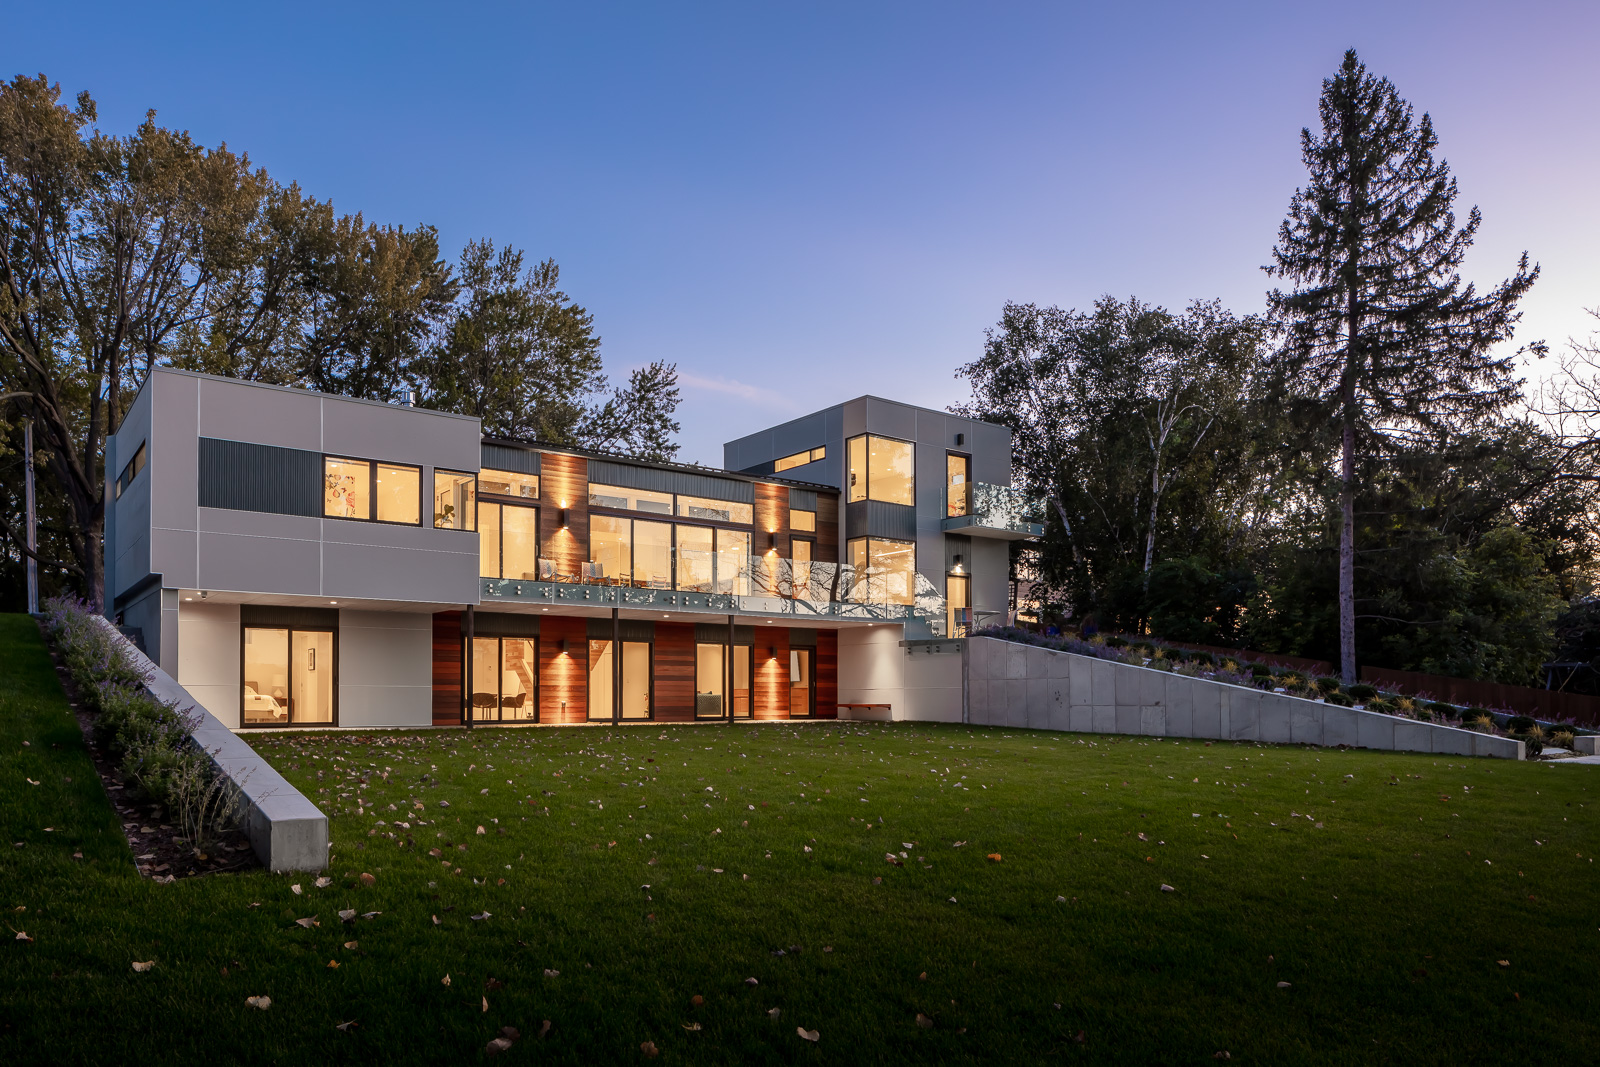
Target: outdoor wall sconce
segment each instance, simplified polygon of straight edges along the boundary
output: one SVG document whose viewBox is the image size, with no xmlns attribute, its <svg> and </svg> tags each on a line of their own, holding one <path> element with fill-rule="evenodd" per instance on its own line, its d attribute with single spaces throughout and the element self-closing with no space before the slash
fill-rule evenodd
<svg viewBox="0 0 1600 1067">
<path fill-rule="evenodd" d="M 775 551 L 775 531 L 769 531 L 768 538 L 768 551 Z"/>
<path fill-rule="evenodd" d="M 955 436 L 955 445 L 959 447 L 964 446 L 964 433 L 957 433 Z"/>
<path fill-rule="evenodd" d="M 569 640 L 566 638 L 561 638 L 559 644 L 559 650 L 561 655 L 565 656 L 569 654 Z"/>
<path fill-rule="evenodd" d="M 564 530 L 568 528 L 568 509 L 564 507 L 559 512 L 559 528 Z"/>
</svg>

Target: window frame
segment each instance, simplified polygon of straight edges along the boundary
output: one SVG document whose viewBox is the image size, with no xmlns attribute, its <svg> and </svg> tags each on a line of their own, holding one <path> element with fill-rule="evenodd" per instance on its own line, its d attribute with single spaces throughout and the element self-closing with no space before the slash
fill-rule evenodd
<svg viewBox="0 0 1600 1067">
<path fill-rule="evenodd" d="M 466 669 L 461 672 L 462 703 L 461 708 L 462 723 L 480 724 L 509 722 L 539 724 L 541 720 L 540 695 L 542 689 L 540 637 L 536 636 L 529 637 L 500 635 L 494 636 L 480 636 L 475 634 L 470 641 L 494 641 L 496 645 L 496 682 L 494 694 L 496 699 L 494 719 L 472 717 L 473 705 L 471 701 L 473 695 L 466 685 Z M 533 644 L 533 688 L 529 694 L 533 702 L 533 713 L 532 718 L 505 720 L 503 716 L 505 695 L 502 690 L 504 667 L 504 643 L 508 640 L 527 641 Z M 464 633 L 462 637 L 462 663 L 466 664 L 473 651 L 469 640 Z"/>
<path fill-rule="evenodd" d="M 115 485 L 113 500 L 119 499 L 125 489 L 129 488 L 148 463 L 148 441 L 142 441 L 117 478 Z"/>
<path fill-rule="evenodd" d="M 534 512 L 533 525 L 536 540 L 534 560 L 536 573 L 539 561 L 543 559 L 544 540 L 540 531 L 540 503 L 510 503 L 524 498 L 503 498 L 497 497 L 486 501 L 475 502 L 474 515 L 475 532 L 482 533 L 482 521 L 481 506 L 485 503 L 498 509 L 495 542 L 497 548 L 496 575 L 481 575 L 484 541 L 480 540 L 479 552 L 480 566 L 480 580 L 534 581 L 540 579 L 506 578 L 504 572 L 505 543 L 506 545 L 504 517 L 506 511 L 511 508 L 519 508 Z"/>
<path fill-rule="evenodd" d="M 813 719 L 817 717 L 817 648 L 813 646 L 803 646 L 797 647 L 791 645 L 790 650 L 791 661 L 796 654 L 805 653 L 809 659 L 807 695 L 808 711 L 801 715 L 794 714 L 792 702 L 793 688 L 791 684 L 784 688 L 790 699 L 786 703 L 789 719 Z M 792 678 L 792 661 L 788 672 Z"/>
<path fill-rule="evenodd" d="M 249 625 L 241 624 L 239 631 L 239 652 L 240 678 L 238 686 L 238 700 L 240 729 L 262 730 L 287 729 L 299 727 L 336 728 L 340 726 L 339 674 L 340 660 L 339 626 L 328 629 L 298 626 Z M 287 677 L 288 685 L 286 698 L 289 702 L 289 712 L 283 723 L 250 723 L 245 721 L 244 702 L 245 635 L 248 630 L 281 630 L 287 632 L 289 650 L 292 657 L 294 633 L 332 634 L 333 678 L 331 684 L 331 717 L 328 723 L 296 723 L 292 720 L 293 700 L 293 676 L 292 663 Z"/>
<path fill-rule="evenodd" d="M 822 445 L 774 459 L 774 474 L 778 474 L 795 468 L 826 459 L 827 452 L 826 445 Z"/>
<path fill-rule="evenodd" d="M 428 507 L 424 508 L 422 494 L 424 490 L 423 465 L 331 453 L 322 453 L 322 479 L 323 511 L 319 517 L 325 520 L 364 522 L 389 526 L 424 528 L 423 515 L 431 515 L 431 492 Z M 368 515 L 364 517 L 327 515 L 327 465 L 330 461 L 354 464 L 366 464 L 368 471 Z M 378 518 L 377 470 L 380 465 L 385 467 L 416 471 L 418 495 L 417 506 L 418 519 L 414 523 Z"/>
<path fill-rule="evenodd" d="M 542 475 L 516 471 L 509 471 L 498 468 L 481 468 L 474 475 L 476 486 L 475 496 L 487 496 L 492 498 L 493 502 L 516 502 L 525 506 L 531 501 L 542 502 L 543 479 Z M 517 475 L 534 479 L 534 495 L 528 496 L 484 491 L 482 475 L 485 470 L 500 474 Z"/>
<path fill-rule="evenodd" d="M 655 721 L 657 712 L 655 668 L 655 639 L 641 640 L 624 638 L 615 642 L 609 637 L 599 638 L 587 638 L 584 646 L 586 664 L 591 645 L 598 643 L 614 645 L 611 651 L 613 658 L 613 688 L 612 715 L 592 717 L 589 712 L 587 696 L 590 689 L 589 680 L 590 668 L 585 667 L 585 722 L 642 723 Z M 615 689 L 618 681 L 625 677 L 626 669 L 625 650 L 621 663 L 617 663 L 618 643 L 622 646 L 643 644 L 647 649 L 647 687 L 648 716 L 630 718 L 622 713 L 621 699 Z"/>
<path fill-rule="evenodd" d="M 477 472 L 460 471 L 448 468 L 431 468 L 434 478 L 433 491 L 427 496 L 430 502 L 429 513 L 433 512 L 431 503 L 437 490 L 437 478 L 440 474 L 469 478 L 472 485 L 472 523 L 471 527 L 459 526 L 440 526 L 436 514 L 431 528 L 438 530 L 447 530 L 457 532 L 478 533 L 478 503 L 479 493 Z"/>
<path fill-rule="evenodd" d="M 916 507 L 917 493 L 916 442 L 875 433 L 865 432 L 846 439 L 846 482 L 845 491 L 847 504 L 873 501 L 899 506 Z M 872 445 L 874 439 L 905 446 L 910 449 L 910 503 L 880 499 L 873 495 L 871 483 L 871 467 Z M 853 495 L 856 485 L 853 479 L 855 473 L 850 466 L 850 445 L 858 441 L 862 442 L 861 457 L 862 495 L 858 498 Z"/>
<path fill-rule="evenodd" d="M 865 535 L 848 539 L 845 544 L 845 554 L 848 559 L 852 554 L 851 546 L 861 542 L 865 544 L 866 569 L 870 571 L 873 566 L 872 542 L 909 547 L 911 552 L 911 565 L 910 572 L 912 587 L 908 594 L 908 599 L 902 601 L 888 599 L 887 594 L 883 600 L 866 599 L 862 600 L 856 599 L 854 592 L 865 582 L 870 582 L 870 578 L 860 575 L 853 576 L 850 590 L 850 599 L 855 603 L 915 605 L 916 601 L 916 579 L 919 574 L 917 545 L 916 541 L 870 535 Z"/>
<path fill-rule="evenodd" d="M 973 495 L 972 454 L 954 450 L 947 450 L 944 481 L 945 499 L 945 517 L 959 517 L 972 515 Z M 960 512 L 951 512 L 950 507 L 950 463 L 953 458 L 964 461 L 964 471 L 965 509 Z"/>
</svg>

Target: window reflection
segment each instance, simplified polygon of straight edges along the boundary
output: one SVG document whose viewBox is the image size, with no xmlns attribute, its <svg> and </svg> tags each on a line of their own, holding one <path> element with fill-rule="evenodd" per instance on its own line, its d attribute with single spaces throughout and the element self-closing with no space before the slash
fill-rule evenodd
<svg viewBox="0 0 1600 1067">
<path fill-rule="evenodd" d="M 915 598 L 915 545 L 910 542 L 876 538 L 859 538 L 848 541 L 848 553 L 855 577 L 850 599 L 867 603 L 912 604 Z"/>
<path fill-rule="evenodd" d="M 848 501 L 872 500 L 907 505 L 915 505 L 914 449 L 911 443 L 874 435 L 864 435 L 851 439 L 847 444 L 848 474 Z"/>
<path fill-rule="evenodd" d="M 746 524 L 753 522 L 753 504 L 725 501 L 691 496 L 679 495 L 677 499 L 677 516 Z"/>
<path fill-rule="evenodd" d="M 947 516 L 952 517 L 970 515 L 970 457 L 956 454 L 947 454 L 947 488 L 946 496 Z"/>
<path fill-rule="evenodd" d="M 589 501 L 591 506 L 637 511 L 670 516 L 673 512 L 673 494 L 591 483 L 589 487 Z"/>
<path fill-rule="evenodd" d="M 681 525 L 676 526 L 677 549 L 677 589 L 685 591 L 712 592 L 714 583 L 714 534 L 711 528 Z"/>
</svg>

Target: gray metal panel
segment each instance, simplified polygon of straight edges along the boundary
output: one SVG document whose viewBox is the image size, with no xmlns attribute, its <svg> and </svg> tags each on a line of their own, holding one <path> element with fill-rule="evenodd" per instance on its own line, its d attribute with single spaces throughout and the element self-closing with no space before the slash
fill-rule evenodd
<svg viewBox="0 0 1600 1067">
<path fill-rule="evenodd" d="M 849 538 L 868 536 L 913 541 L 917 536 L 916 507 L 869 500 L 846 504 L 846 522 Z"/>
<path fill-rule="evenodd" d="M 749 482 L 679 471 L 675 471 L 600 460 L 588 460 L 588 473 L 590 482 L 654 491 L 678 493 L 734 502 L 754 503 L 754 485 Z"/>
<path fill-rule="evenodd" d="M 540 617 L 536 615 L 476 611 L 474 615 L 474 636 L 491 637 L 537 637 L 540 632 Z M 462 618 L 463 631 L 465 626 L 465 612 Z"/>
<path fill-rule="evenodd" d="M 536 475 L 540 473 L 540 454 L 535 450 L 485 443 L 481 447 L 481 464 L 485 468 Z"/>
<path fill-rule="evenodd" d="M 809 628 L 790 628 L 789 633 L 789 643 L 791 648 L 817 648 L 817 631 Z"/>
<path fill-rule="evenodd" d="M 793 488 L 789 489 L 789 508 L 809 511 L 816 511 L 818 503 L 818 497 L 815 491 Z"/>
<path fill-rule="evenodd" d="M 621 619 L 618 623 L 621 639 L 625 641 L 653 641 L 655 634 L 655 622 L 651 620 Z M 587 637 L 592 640 L 610 640 L 612 636 L 612 620 L 608 618 L 589 618 L 587 622 Z"/>
<path fill-rule="evenodd" d="M 697 643 L 726 644 L 728 639 L 728 628 L 727 624 L 705 623 L 695 623 L 695 639 Z M 754 645 L 754 626 L 734 626 L 734 645 Z"/>
<path fill-rule="evenodd" d="M 944 557 L 945 561 L 944 568 L 946 573 L 952 571 L 955 565 L 955 558 L 958 554 L 962 558 L 961 562 L 964 570 L 970 571 L 973 565 L 972 540 L 968 535 L 947 534 L 943 537 L 945 550 Z"/>
<path fill-rule="evenodd" d="M 338 609 L 244 604 L 240 606 L 240 622 L 242 626 L 259 627 L 287 627 L 334 631 L 338 630 L 339 614 Z"/>
<path fill-rule="evenodd" d="M 199 506 L 206 507 L 307 516 L 320 515 L 321 509 L 322 456 L 319 452 L 203 437 L 199 441 Z"/>
</svg>

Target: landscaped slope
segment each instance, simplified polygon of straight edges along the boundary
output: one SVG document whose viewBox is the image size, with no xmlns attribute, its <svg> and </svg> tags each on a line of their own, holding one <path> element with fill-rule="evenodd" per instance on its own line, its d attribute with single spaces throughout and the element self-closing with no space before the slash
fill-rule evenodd
<svg viewBox="0 0 1600 1067">
<path fill-rule="evenodd" d="M 8 922 L 34 939 L 4 942 L 0 1053 L 14 1061 L 403 1063 L 472 1062 L 502 1025 L 521 1030 L 507 1062 L 643 1062 L 640 1043 L 653 1041 L 663 1062 L 1195 1062 L 1226 1049 L 1240 1062 L 1581 1062 L 1600 1036 L 1588 1007 L 1597 991 L 1592 769 L 1436 757 L 910 724 L 859 724 L 296 735 L 262 737 L 258 748 L 333 816 L 332 883 L 259 873 L 154 884 L 137 878 L 76 741 L 29 621 L 6 619 L 0 640 L 0 824 L 27 847 L 0 856 Z M 27 784 L 52 778 L 90 784 L 84 795 Z"/>
</svg>

